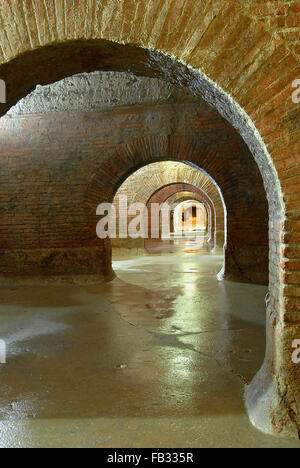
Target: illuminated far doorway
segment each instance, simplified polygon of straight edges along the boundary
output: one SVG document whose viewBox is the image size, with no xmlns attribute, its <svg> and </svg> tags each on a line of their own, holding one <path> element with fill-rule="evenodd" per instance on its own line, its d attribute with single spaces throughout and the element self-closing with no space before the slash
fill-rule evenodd
<svg viewBox="0 0 300 468">
<path fill-rule="evenodd" d="M 206 208 L 203 203 L 198 202 L 194 200 L 189 200 L 181 203 L 177 205 L 174 211 L 174 232 L 175 236 L 177 235 L 188 234 L 186 235 L 195 234 L 203 235 L 207 234 L 208 228 L 208 216 Z"/>
<path fill-rule="evenodd" d="M 170 229 L 172 233 L 166 234 L 168 230 L 164 229 L 163 221 L 161 228 L 161 241 L 166 247 L 169 246 L 173 252 L 202 253 L 209 253 L 210 250 L 208 244 L 210 225 L 210 219 L 206 208 L 204 204 L 195 200 L 189 199 L 176 204 L 172 208 L 171 225 Z"/>
</svg>

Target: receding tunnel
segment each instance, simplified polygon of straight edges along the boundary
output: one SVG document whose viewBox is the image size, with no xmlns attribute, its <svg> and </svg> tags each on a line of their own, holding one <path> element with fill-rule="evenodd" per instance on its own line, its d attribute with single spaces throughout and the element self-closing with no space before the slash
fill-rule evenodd
<svg viewBox="0 0 300 468">
<path fill-rule="evenodd" d="M 297 330 L 288 328 L 287 323 L 297 324 L 294 299 L 298 280 L 289 259 L 298 260 L 297 238 L 292 235 L 298 219 L 293 211 L 297 199 L 292 188 L 284 198 L 274 161 L 281 160 L 270 136 L 274 124 L 266 124 L 265 143 L 249 117 L 259 112 L 258 122 L 265 122 L 255 93 L 247 90 L 247 80 L 232 76 L 236 67 L 219 68 L 216 64 L 237 52 L 228 46 L 222 55 L 210 52 L 216 67 L 209 73 L 210 59 L 204 73 L 187 58 L 196 51 L 200 63 L 221 23 L 217 6 L 211 29 L 203 28 L 204 46 L 198 48 L 196 38 L 202 29 L 197 27 L 184 48 L 179 37 L 178 50 L 168 54 L 163 40 L 171 41 L 170 18 L 175 19 L 174 13 L 163 18 L 169 32 L 160 36 L 161 14 L 153 29 L 156 35 L 148 44 L 147 34 L 130 46 L 99 33 L 103 39 L 85 40 L 85 27 L 66 40 L 50 26 L 39 28 L 39 13 L 27 3 L 23 7 L 26 20 L 19 23 L 18 33 L 11 36 L 6 26 L 11 7 L 1 16 L 9 48 L 1 47 L 4 63 L 0 67 L 1 88 L 2 116 L 0 123 L 0 272 L 1 290 L 0 377 L 3 393 L 0 403 L 1 446 L 51 445 L 90 446 L 194 446 L 205 436 L 208 445 L 224 445 L 236 435 L 246 444 L 274 445 L 273 437 L 260 434 L 253 426 L 269 434 L 299 435 L 295 366 L 287 356 Z M 40 38 L 36 48 L 33 33 L 28 42 L 19 39 L 34 17 Z M 244 74 L 250 73 L 262 59 L 242 52 Z M 238 30 L 253 28 L 246 44 L 253 42 L 258 21 L 243 17 Z M 57 27 L 77 31 L 77 23 L 70 27 L 68 13 L 62 22 L 56 21 Z M 246 91 L 237 101 L 228 83 Z M 265 297 L 268 309 L 267 352 L 265 344 Z M 118 25 L 123 32 L 135 24 L 133 18 Z M 259 44 L 271 43 L 259 29 Z M 284 129 L 291 126 L 296 114 L 282 123 Z M 212 81 L 217 74 L 227 93 Z M 202 15 L 186 15 L 193 25 Z M 45 3 L 46 14 L 42 17 L 51 19 L 51 11 Z M 44 46 L 43 31 L 52 37 Z M 286 55 L 282 52 L 276 63 L 282 63 Z M 112 23 L 121 16 L 110 14 Z M 288 164 L 282 164 L 279 174 L 285 171 Z M 292 241 L 292 248 L 279 244 Z M 253 425 L 244 417 L 247 410 Z M 181 14 L 190 2 L 183 2 Z M 141 21 L 140 30 L 149 23 Z M 246 408 L 243 397 L 246 384 Z M 98 14 L 103 4 L 94 9 Z"/>
<path fill-rule="evenodd" d="M 224 412 L 236 412 L 239 399 L 238 392 L 245 381 L 250 381 L 259 367 L 264 349 L 264 301 L 268 262 L 267 203 L 260 174 L 243 141 L 227 123 L 201 99 L 165 81 L 153 78 L 139 78 L 127 73 L 96 72 L 71 77 L 49 86 L 40 87 L 13 107 L 1 121 L 1 134 L 5 136 L 6 147 L 15 145 L 6 173 L 11 181 L 3 192 L 8 209 L 1 220 L 3 296 L 16 315 L 6 319 L 8 338 L 13 343 L 11 361 L 3 384 L 7 385 L 16 373 L 17 356 L 23 356 L 23 342 L 29 340 L 31 352 L 38 356 L 27 391 L 20 382 L 8 391 L 5 400 L 15 399 L 17 389 L 21 403 L 28 400 L 22 415 L 27 418 L 30 406 L 38 417 L 87 418 L 135 415 L 135 399 L 139 399 L 143 417 L 156 417 L 155 398 L 161 401 L 163 414 L 168 418 L 196 414 L 200 421 L 205 415 L 207 389 L 215 387 L 211 377 L 214 373 L 220 387 L 229 376 L 232 381 L 223 396 L 237 392 L 230 405 L 224 401 Z M 83 371 L 90 384 L 91 393 L 74 408 L 71 402 L 77 400 L 79 393 L 86 394 L 82 384 L 73 385 L 70 342 L 85 350 L 79 359 L 79 380 Z M 42 348 L 49 367 L 54 359 L 59 363 L 51 385 L 43 371 Z M 195 384 L 199 370 L 204 364 L 207 377 L 199 388 Z M 29 321 L 26 335 L 14 332 L 17 322 Z M 12 285 L 20 287 L 19 307 L 10 292 Z M 135 331 L 141 330 L 140 345 L 143 351 L 137 352 L 135 346 Z M 244 358 L 255 341 L 256 351 L 250 351 L 250 365 L 244 365 Z M 67 368 L 69 377 L 60 393 L 62 374 Z M 38 375 L 42 372 L 46 393 L 39 389 Z M 105 381 L 97 397 L 94 393 L 98 379 Z M 140 390 L 145 378 L 151 381 L 147 390 Z M 14 419 L 15 411 L 3 409 L 5 415 Z M 242 330 L 233 341 L 231 328 Z M 28 303 L 26 315 L 19 309 Z M 54 335 L 58 343 L 50 350 Z M 150 363 L 150 370 L 145 373 L 145 362 Z M 25 395 L 39 395 L 37 401 Z M 87 332 L 90 344 L 84 347 Z M 111 391 L 117 381 L 118 392 Z M 29 373 L 30 361 L 24 366 Z M 66 393 L 69 403 L 63 403 Z M 208 331 L 213 336 L 207 341 Z M 251 300 L 253 295 L 259 306 Z"/>
</svg>

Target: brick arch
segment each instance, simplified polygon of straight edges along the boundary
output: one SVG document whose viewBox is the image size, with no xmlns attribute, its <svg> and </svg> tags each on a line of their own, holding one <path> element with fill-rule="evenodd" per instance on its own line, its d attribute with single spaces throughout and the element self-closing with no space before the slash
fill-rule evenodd
<svg viewBox="0 0 300 468">
<path fill-rule="evenodd" d="M 95 243 L 95 228 L 97 221 L 95 214 L 98 204 L 104 202 L 113 202 L 115 195 L 126 179 L 143 167 L 153 163 L 165 161 L 184 162 L 191 164 L 193 171 L 203 177 L 206 182 L 205 189 L 211 187 L 211 182 L 208 186 L 206 181 L 210 181 L 208 173 L 220 188 L 227 208 L 227 239 L 225 253 L 225 263 L 224 278 L 235 281 L 266 284 L 267 280 L 268 250 L 267 230 L 262 227 L 265 221 L 264 208 L 259 216 L 259 209 L 263 208 L 264 196 L 260 180 L 254 176 L 250 178 L 247 166 L 243 167 L 244 177 L 225 174 L 228 167 L 228 160 L 223 160 L 214 146 L 211 143 L 210 148 L 198 148 L 194 141 L 189 141 L 181 135 L 166 136 L 156 135 L 151 137 L 136 139 L 125 145 L 121 145 L 116 152 L 111 154 L 109 158 L 99 165 L 89 184 L 86 193 L 87 212 L 91 215 L 88 221 L 90 228 L 90 241 Z M 110 258 L 111 254 L 109 250 L 105 253 L 105 258 Z M 257 220 L 260 219 L 261 231 L 257 227 Z M 153 188 L 150 183 L 150 189 L 149 196 Z M 251 195 L 252 201 L 247 197 Z M 201 171 L 195 170 L 196 166 Z M 220 159 L 219 164 L 215 162 Z"/>
<path fill-rule="evenodd" d="M 183 223 L 185 224 L 186 220 L 185 219 L 185 215 L 186 213 L 189 219 L 191 214 L 196 218 L 200 217 L 201 212 L 202 233 L 202 237 L 207 232 L 208 228 L 208 212 L 205 204 L 192 199 L 186 200 L 178 203 L 173 212 L 174 218 L 173 217 L 174 232 L 176 232 L 176 228 L 182 229 Z M 196 216 L 192 214 L 193 208 L 196 208 Z M 195 227 L 197 223 L 193 223 L 193 227 Z"/>
<path fill-rule="evenodd" d="M 211 208 L 201 195 L 197 195 L 196 193 L 188 192 L 177 192 L 166 200 L 167 203 L 171 206 L 177 205 L 187 201 L 195 201 L 203 204 L 204 205 L 207 212 L 208 218 L 208 227 L 210 235 L 210 238 L 208 239 L 208 243 L 212 245 L 214 248 L 214 234 L 216 234 L 212 232 L 212 223 L 211 221 L 213 217 L 213 213 L 211 212 Z"/>
<path fill-rule="evenodd" d="M 95 207 L 102 201 L 113 201 L 114 195 L 120 186 L 128 176 L 141 167 L 147 164 L 160 161 L 186 161 L 203 169 L 213 177 L 215 177 L 222 191 L 228 211 L 228 226 L 232 229 L 228 233 L 228 244 L 225 253 L 225 278 L 228 270 L 228 263 L 226 266 L 226 260 L 231 261 L 235 245 L 231 238 L 231 235 L 236 226 L 235 222 L 231 220 L 231 213 L 227 201 L 230 198 L 227 191 L 233 190 L 232 195 L 235 200 L 240 205 L 240 201 L 236 189 L 239 183 L 244 186 L 247 182 L 244 178 L 230 186 L 223 184 L 215 164 L 218 153 L 212 154 L 212 149 L 208 150 L 209 156 L 206 160 L 202 151 L 192 142 L 179 135 L 174 135 L 167 137 L 155 135 L 151 137 L 135 140 L 126 145 L 120 146 L 116 152 L 110 156 L 108 164 L 102 165 L 100 164 L 97 171 L 90 182 L 87 192 L 86 200 L 90 209 L 91 217 L 89 222 L 92 227 L 91 236 L 94 232 L 95 225 L 97 221 L 92 215 L 95 211 Z M 257 232 L 257 220 L 253 218 L 254 224 L 251 228 L 248 224 L 246 237 L 249 238 L 249 228 L 253 229 Z M 110 261 L 109 242 L 105 246 L 105 257 Z M 248 207 L 250 211 L 255 207 L 255 212 L 258 205 L 250 203 Z M 260 244 L 260 236 L 258 236 L 255 251 Z M 259 185 L 255 185 L 255 194 L 259 189 Z M 250 397 L 247 398 L 251 405 L 252 392 Z M 240 238 L 236 241 L 241 245 Z M 266 369 L 262 367 L 262 373 Z M 233 260 L 236 266 L 236 259 Z M 261 378 L 259 373 L 257 378 Z M 270 420 L 266 418 L 267 423 Z M 254 390 L 256 391 L 257 385 Z"/>
<path fill-rule="evenodd" d="M 215 250 L 224 247 L 224 229 L 222 234 L 223 244 L 219 236 L 219 245 L 217 245 L 216 226 L 216 213 L 215 206 L 207 195 L 203 192 L 197 193 L 198 192 L 196 187 L 190 186 L 196 189 L 196 190 L 191 191 L 187 189 L 184 191 L 176 191 L 170 195 L 167 194 L 163 196 L 161 201 L 158 203 L 168 203 L 172 207 L 181 203 L 192 199 L 203 204 L 206 210 L 208 218 L 208 226 L 209 238 L 207 239 L 207 243 L 211 250 L 212 251 L 217 251 Z M 173 218 L 174 216 L 174 210 L 171 211 Z M 172 226 L 174 230 L 174 228 L 174 217 Z M 222 228 L 224 228 L 224 218 Z"/>
<path fill-rule="evenodd" d="M 149 216 L 151 216 L 151 204 L 156 203 L 160 204 L 170 201 L 168 200 L 176 194 L 184 192 L 189 192 L 190 194 L 197 195 L 197 198 L 208 206 L 211 219 L 211 238 L 209 239 L 211 247 L 215 247 L 216 243 L 218 248 L 223 248 L 224 244 L 224 209 L 218 192 L 215 187 L 215 201 L 211 198 L 200 188 L 191 184 L 183 183 L 178 183 L 172 184 L 163 187 L 152 195 L 147 204 Z M 151 226 L 151 220 L 148 225 Z"/>
<path fill-rule="evenodd" d="M 186 192 L 177 192 L 166 200 L 167 203 L 172 205 L 174 203 L 180 203 L 184 201 L 193 200 L 198 201 L 201 203 L 208 205 L 205 201 L 205 199 L 200 195 L 198 195 L 194 192 L 184 191 Z"/>
<path fill-rule="evenodd" d="M 160 162 L 147 165 L 130 175 L 118 190 L 114 198 L 115 207 L 118 213 L 118 201 L 120 196 L 127 195 L 129 205 L 138 202 L 147 205 L 151 197 L 155 197 L 157 192 L 161 192 L 162 196 L 170 190 L 180 189 L 180 183 L 189 185 L 191 188 L 196 187 L 202 194 L 205 198 L 209 200 L 214 213 L 213 224 L 213 229 L 215 234 L 215 225 L 217 225 L 217 243 L 218 247 L 223 248 L 224 244 L 224 202 L 219 189 L 216 184 L 208 175 L 189 164 L 178 162 L 174 163 L 166 162 Z M 215 245 L 215 239 L 214 237 L 211 244 Z M 124 241 L 121 245 L 124 246 Z"/>
<path fill-rule="evenodd" d="M 57 0 L 42 3 L 34 0 L 15 2 L 13 6 L 5 0 L 0 0 L 1 28 L 0 76 L 7 82 L 8 103 L 3 112 L 32 89 L 38 83 L 47 83 L 77 72 L 98 69 L 125 69 L 142 74 L 152 73 L 171 79 L 200 93 L 226 117 L 238 130 L 248 145 L 261 171 L 270 207 L 270 299 L 268 303 L 268 352 L 264 367 L 247 394 L 248 407 L 253 421 L 261 429 L 271 432 L 275 429 L 288 434 L 299 433 L 300 421 L 298 406 L 300 399 L 299 391 L 300 371 L 291 361 L 289 352 L 293 338 L 300 338 L 299 311 L 299 262 L 300 258 L 299 237 L 299 109 L 291 100 L 291 81 L 299 76 L 299 58 L 293 44 L 299 33 L 298 24 L 293 14 L 293 4 L 284 0 L 279 4 L 270 1 L 265 7 L 271 10 L 262 18 L 273 17 L 273 8 L 284 6 L 295 22 L 293 30 L 288 32 L 289 18 L 284 23 L 284 31 L 280 32 L 280 23 L 268 21 L 266 26 L 257 13 L 261 6 L 235 0 L 159 2 L 155 0 L 125 0 L 118 2 L 110 0 L 101 3 L 76 0 L 70 4 Z M 127 47 L 127 51 L 120 52 L 122 48 L 118 43 Z"/>
<path fill-rule="evenodd" d="M 224 246 L 224 232 L 223 235 L 223 245 L 219 239 L 219 245 L 217 245 L 216 238 L 216 230 L 213 224 L 213 215 L 212 211 L 210 207 L 201 196 L 194 193 L 184 192 L 180 193 L 180 192 L 167 199 L 167 203 L 171 205 L 171 206 L 175 206 L 184 202 L 189 201 L 195 201 L 200 203 L 204 205 L 206 211 L 207 217 L 207 236 L 208 234 L 207 244 L 210 248 L 212 252 L 216 252 L 220 253 Z M 173 218 L 174 216 L 174 209 L 173 211 Z M 173 226 L 174 224 L 174 217 L 173 219 Z"/>
<path fill-rule="evenodd" d="M 178 205 L 188 201 L 195 202 L 199 203 L 203 205 L 205 209 L 207 217 L 207 230 L 206 234 L 208 234 L 209 238 L 208 237 L 207 242 L 211 247 L 213 251 L 215 247 L 215 228 L 213 225 L 213 214 L 211 209 L 207 202 L 201 196 L 195 193 L 187 192 L 178 192 L 167 199 L 166 201 L 172 208 L 173 217 L 174 215 L 174 207 Z M 174 218 L 173 219 L 173 229 L 174 227 Z"/>
</svg>

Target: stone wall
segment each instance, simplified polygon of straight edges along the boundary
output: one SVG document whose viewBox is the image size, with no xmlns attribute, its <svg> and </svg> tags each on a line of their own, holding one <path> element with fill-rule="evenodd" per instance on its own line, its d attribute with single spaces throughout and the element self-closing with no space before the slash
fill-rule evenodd
<svg viewBox="0 0 300 468">
<path fill-rule="evenodd" d="M 117 190 L 124 180 L 139 167 L 157 160 L 187 160 L 197 164 L 211 174 L 221 188 L 228 213 L 228 246 L 230 254 L 228 258 L 228 275 L 234 279 L 257 282 L 266 282 L 268 248 L 267 225 L 267 205 L 260 174 L 245 145 L 232 128 L 204 104 L 165 104 L 118 108 L 103 112 L 88 113 L 84 112 L 60 113 L 26 116 L 8 116 L 0 121 L 1 153 L 1 188 L 2 212 L 0 224 L 1 242 L 1 274 L 7 276 L 100 275 L 111 276 L 110 253 L 105 251 L 105 245 L 95 235 L 97 220 L 95 213 L 100 201 L 112 201 Z"/>
<path fill-rule="evenodd" d="M 283 0 L 268 2 L 257 0 L 179 0 L 175 2 L 152 0 L 108 0 L 104 2 L 79 0 L 43 2 L 32 0 L 10 2 L 0 0 L 1 25 L 0 38 L 0 77 L 7 82 L 7 104 L 2 106 L 2 114 L 38 84 L 46 84 L 76 73 L 98 70 L 130 71 L 138 75 L 160 76 L 190 89 L 215 107 L 235 127 L 246 143 L 261 172 L 269 204 L 270 222 L 270 296 L 267 318 L 270 330 L 266 363 L 251 389 L 252 397 L 250 411 L 253 423 L 263 430 L 298 435 L 300 426 L 299 395 L 300 368 L 291 362 L 292 339 L 300 337 L 299 314 L 300 307 L 299 290 L 299 213 L 300 188 L 299 169 L 299 108 L 292 100 L 292 82 L 299 77 L 299 19 L 298 2 Z M 139 146 L 131 143 L 130 149 Z M 124 147 L 120 153 L 127 153 Z"/>
</svg>

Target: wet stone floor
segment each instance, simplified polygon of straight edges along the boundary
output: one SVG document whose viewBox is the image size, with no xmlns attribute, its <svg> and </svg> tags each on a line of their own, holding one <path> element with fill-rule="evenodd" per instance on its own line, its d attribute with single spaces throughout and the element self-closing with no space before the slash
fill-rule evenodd
<svg viewBox="0 0 300 468">
<path fill-rule="evenodd" d="M 243 395 L 245 386 L 257 372 L 263 360 L 265 345 L 265 287 L 217 281 L 217 275 L 222 265 L 222 257 L 188 248 L 170 254 L 166 253 L 136 258 L 124 258 L 113 263 L 118 278 L 108 284 L 89 286 L 10 287 L 1 289 L 0 319 L 1 323 L 0 339 L 5 340 L 7 347 L 7 363 L 0 366 L 0 447 L 154 447 L 162 448 L 175 447 L 300 447 L 300 442 L 264 435 L 251 426 L 244 408 Z"/>
</svg>

